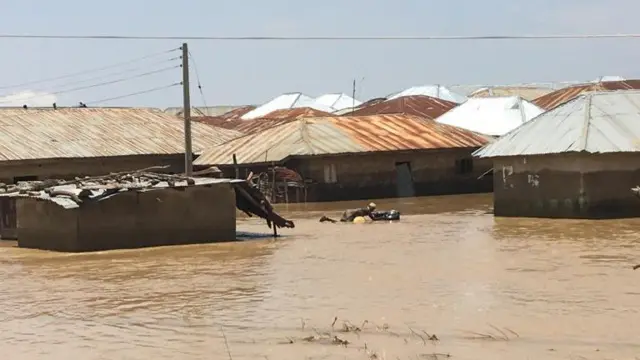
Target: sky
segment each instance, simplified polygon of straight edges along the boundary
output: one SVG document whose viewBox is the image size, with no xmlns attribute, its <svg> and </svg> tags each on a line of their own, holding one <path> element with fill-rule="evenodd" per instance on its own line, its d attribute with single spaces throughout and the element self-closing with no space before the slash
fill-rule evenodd
<svg viewBox="0 0 640 360">
<path fill-rule="evenodd" d="M 114 0 L 90 4 L 86 1 L 1 0 L 0 34 L 176 36 L 423 36 L 587 34 L 640 33 L 640 22 L 636 21 L 640 5 L 639 0 L 447 0 L 325 0 L 321 1 L 263 0 L 226 1 L 196 0 Z M 608 74 L 640 79 L 640 43 L 639 39 L 474 41 L 369 41 L 365 42 L 309 41 L 189 41 L 191 56 L 191 101 L 193 106 L 261 104 L 282 93 L 302 92 L 312 96 L 340 92 L 351 94 L 353 80 L 357 79 L 356 97 L 361 100 L 387 95 L 411 86 L 431 84 L 475 84 L 491 85 L 561 81 L 591 80 Z M 163 108 L 182 105 L 182 91 L 179 86 L 105 102 L 99 101 L 174 84 L 181 81 L 181 70 L 177 68 L 100 86 L 95 85 L 179 65 L 177 51 L 101 71 L 89 71 L 180 48 L 181 41 L 63 40 L 41 39 L 0 39 L 4 49 L 0 62 L 0 106 L 48 106 L 55 102 L 60 106 L 72 106 L 82 102 L 99 106 L 147 106 Z M 84 71 L 83 75 L 47 82 L 43 80 Z"/>
</svg>

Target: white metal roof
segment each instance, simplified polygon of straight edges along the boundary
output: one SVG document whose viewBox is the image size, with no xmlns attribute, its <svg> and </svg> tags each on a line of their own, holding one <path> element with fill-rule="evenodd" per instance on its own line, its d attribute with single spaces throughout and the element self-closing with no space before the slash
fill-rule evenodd
<svg viewBox="0 0 640 360">
<path fill-rule="evenodd" d="M 640 152 L 640 90 L 624 90 L 622 91 L 598 92 L 583 94 L 537 117 L 474 153 L 478 157 L 495 157 L 552 154 L 571 152 L 606 153 L 621 152 Z"/>
<path fill-rule="evenodd" d="M 423 95 L 438 98 L 445 100 L 461 104 L 467 100 L 466 96 L 459 94 L 442 85 L 425 85 L 423 86 L 414 86 L 387 97 L 389 101 L 390 100 L 401 97 L 406 96 Z"/>
<path fill-rule="evenodd" d="M 463 128 L 486 135 L 497 136 L 503 135 L 544 112 L 544 110 L 530 102 L 517 96 L 511 96 L 509 97 L 473 98 L 445 113 L 436 119 L 437 122 Z"/>
<path fill-rule="evenodd" d="M 276 97 L 268 102 L 245 114 L 240 118 L 244 120 L 250 120 L 264 117 L 268 114 L 278 110 L 307 107 L 331 113 L 333 111 L 331 107 L 318 104 L 315 99 L 307 95 L 300 93 L 287 93 Z"/>
<path fill-rule="evenodd" d="M 618 81 L 622 81 L 627 80 L 626 78 L 619 76 L 613 75 L 611 76 L 604 76 L 598 77 L 598 78 L 591 81 L 592 82 L 596 83 L 599 82 Z"/>
<path fill-rule="evenodd" d="M 363 103 L 352 97 L 342 93 L 334 93 L 332 94 L 326 94 L 316 97 L 314 101 L 321 106 L 324 106 L 332 108 L 334 112 L 352 108 L 360 105 Z"/>
</svg>

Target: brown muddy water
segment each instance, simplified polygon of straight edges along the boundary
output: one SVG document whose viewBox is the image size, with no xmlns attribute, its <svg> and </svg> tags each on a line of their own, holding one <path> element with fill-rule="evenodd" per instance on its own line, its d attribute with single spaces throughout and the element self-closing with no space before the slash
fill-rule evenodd
<svg viewBox="0 0 640 360">
<path fill-rule="evenodd" d="M 226 340 L 232 359 L 370 359 L 445 359 L 448 353 L 452 359 L 633 359 L 640 354 L 640 271 L 631 270 L 632 265 L 640 262 L 640 221 L 559 221 L 527 219 L 494 219 L 490 213 L 491 196 L 482 195 L 377 201 L 379 208 L 396 208 L 404 213 L 400 224 L 321 224 L 316 220 L 323 214 L 338 217 L 341 208 L 358 206 L 362 203 L 285 206 L 282 211 L 296 220 L 297 227 L 278 240 L 252 239 L 245 242 L 69 255 L 15 248 L 11 242 L 0 247 L 0 338 L 3 359 L 228 359 Z M 338 331 L 345 319 L 359 326 L 365 319 L 369 322 L 360 333 L 333 333 L 351 342 L 347 347 L 302 338 L 329 331 L 335 316 Z M 250 219 L 239 222 L 239 231 L 270 233 L 262 221 Z M 429 341 L 424 333 L 435 334 L 440 341 Z"/>
</svg>

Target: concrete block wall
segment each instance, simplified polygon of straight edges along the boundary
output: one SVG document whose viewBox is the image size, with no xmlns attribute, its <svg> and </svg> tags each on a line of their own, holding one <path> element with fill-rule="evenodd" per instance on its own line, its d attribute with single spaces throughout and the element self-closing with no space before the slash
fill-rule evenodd
<svg viewBox="0 0 640 360">
<path fill-rule="evenodd" d="M 473 159 L 473 171 L 462 174 L 456 171 L 456 160 L 470 159 L 473 149 L 455 149 L 429 152 L 383 153 L 374 153 L 359 155 L 313 158 L 301 160 L 298 168 L 305 178 L 310 178 L 319 183 L 309 191 L 309 201 L 352 200 L 374 198 L 391 198 L 396 196 L 396 163 L 403 162 L 410 162 L 416 192 L 416 196 L 431 195 L 472 193 L 479 192 L 491 192 L 493 184 L 491 178 L 491 173 L 483 178 L 477 178 L 492 168 L 491 160 Z M 335 165 L 336 170 L 337 184 L 324 184 L 324 173 L 325 165 Z"/>
<path fill-rule="evenodd" d="M 22 247 L 74 252 L 134 248 L 155 246 L 217 242 L 235 240 L 236 232 L 236 218 L 235 193 L 231 184 L 222 183 L 206 186 L 191 187 L 183 189 L 166 189 L 143 192 L 131 192 L 123 193 L 101 202 L 82 204 L 79 209 L 66 210 L 52 203 L 27 199 L 18 200 L 18 244 Z"/>
<path fill-rule="evenodd" d="M 21 247 L 66 252 L 76 251 L 78 244 L 78 213 L 76 209 L 65 210 L 59 206 L 51 202 L 40 201 L 33 199 L 20 199 L 16 202 L 17 212 L 20 217 L 18 224 L 18 234 L 19 238 L 18 245 Z"/>
<path fill-rule="evenodd" d="M 565 218 L 619 218 L 640 216 L 640 200 L 631 193 L 630 188 L 640 184 L 640 156 L 627 153 L 605 155 L 583 154 L 571 154 L 502 158 L 494 159 L 494 215 L 499 216 Z"/>
</svg>

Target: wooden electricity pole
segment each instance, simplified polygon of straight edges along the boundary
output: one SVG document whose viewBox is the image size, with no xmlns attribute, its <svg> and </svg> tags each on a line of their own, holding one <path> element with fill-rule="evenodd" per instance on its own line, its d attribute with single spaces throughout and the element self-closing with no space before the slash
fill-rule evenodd
<svg viewBox="0 0 640 360">
<path fill-rule="evenodd" d="M 183 88 L 183 104 L 184 126 L 185 148 L 185 176 L 192 176 L 193 172 L 192 159 L 192 145 L 191 122 L 190 88 L 189 75 L 189 52 L 187 43 L 183 43 L 182 48 L 182 62 L 183 78 L 182 82 Z"/>
</svg>

